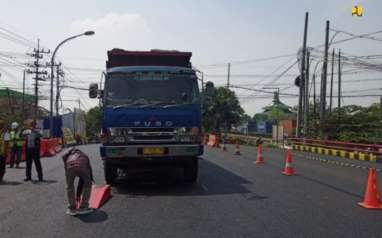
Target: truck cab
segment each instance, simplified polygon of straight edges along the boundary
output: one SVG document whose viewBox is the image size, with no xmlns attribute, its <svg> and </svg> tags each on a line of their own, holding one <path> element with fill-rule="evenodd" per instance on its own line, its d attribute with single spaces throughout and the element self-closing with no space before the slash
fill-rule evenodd
<svg viewBox="0 0 382 238">
<path fill-rule="evenodd" d="M 126 171 L 143 170 L 164 167 L 178 167 L 183 168 L 184 180 L 188 182 L 195 182 L 198 174 L 198 156 L 202 155 L 203 149 L 201 142 L 201 102 L 196 72 L 192 69 L 190 59 L 192 53 L 173 51 L 128 51 L 115 49 L 108 52 L 107 68 L 103 90 L 98 90 L 97 85 L 91 85 L 89 92 L 91 97 L 99 97 L 102 105 L 102 144 L 100 151 L 104 165 L 105 181 L 111 185 L 117 177 L 119 168 Z"/>
</svg>

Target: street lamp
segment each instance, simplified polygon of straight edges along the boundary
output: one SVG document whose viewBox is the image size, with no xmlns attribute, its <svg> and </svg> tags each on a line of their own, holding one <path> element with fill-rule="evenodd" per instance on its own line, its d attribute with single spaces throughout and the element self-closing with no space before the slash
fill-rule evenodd
<svg viewBox="0 0 382 238">
<path fill-rule="evenodd" d="M 54 62 L 55 56 L 59 48 L 65 43 L 81 36 L 90 36 L 95 34 L 95 32 L 93 31 L 86 31 L 84 33 L 72 36 L 64 40 L 60 43 L 58 44 L 53 53 L 51 59 L 51 65 L 50 63 L 51 69 L 51 79 L 50 98 L 50 137 L 52 137 L 53 133 L 53 91 L 54 71 Z M 57 85 L 59 84 L 58 80 L 56 81 Z"/>
</svg>

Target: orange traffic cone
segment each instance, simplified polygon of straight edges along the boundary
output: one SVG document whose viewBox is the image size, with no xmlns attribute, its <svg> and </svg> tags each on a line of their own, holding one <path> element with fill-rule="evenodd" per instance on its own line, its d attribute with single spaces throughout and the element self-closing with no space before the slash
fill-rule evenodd
<svg viewBox="0 0 382 238">
<path fill-rule="evenodd" d="M 255 164 L 260 164 L 264 163 L 263 159 L 262 150 L 262 146 L 260 143 L 257 148 L 257 161 L 256 159 Z"/>
<path fill-rule="evenodd" d="M 366 190 L 364 197 L 364 201 L 357 204 L 365 208 L 372 209 L 381 209 L 382 205 L 380 201 L 379 194 L 377 186 L 376 174 L 376 170 L 374 168 L 370 168 L 368 178 Z"/>
<path fill-rule="evenodd" d="M 282 173 L 283 174 L 289 176 L 295 175 L 294 174 L 294 170 L 292 166 L 292 153 L 290 149 L 289 149 L 287 153 L 286 164 L 285 163 L 285 168 Z"/>
<path fill-rule="evenodd" d="M 241 155 L 240 150 L 240 144 L 237 142 L 236 141 L 235 151 L 234 155 Z"/>
</svg>

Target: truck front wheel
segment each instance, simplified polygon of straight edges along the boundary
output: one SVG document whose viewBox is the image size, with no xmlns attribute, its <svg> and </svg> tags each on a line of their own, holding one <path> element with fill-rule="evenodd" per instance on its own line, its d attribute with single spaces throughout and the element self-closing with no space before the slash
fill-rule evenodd
<svg viewBox="0 0 382 238">
<path fill-rule="evenodd" d="M 110 162 L 104 161 L 104 170 L 105 180 L 107 184 L 113 184 L 117 176 L 117 167 L 114 166 L 109 163 Z"/>
<path fill-rule="evenodd" d="M 195 183 L 197 179 L 198 175 L 198 158 L 196 157 L 190 161 L 185 164 L 183 170 L 184 168 L 184 178 L 185 182 L 190 183 Z"/>
</svg>

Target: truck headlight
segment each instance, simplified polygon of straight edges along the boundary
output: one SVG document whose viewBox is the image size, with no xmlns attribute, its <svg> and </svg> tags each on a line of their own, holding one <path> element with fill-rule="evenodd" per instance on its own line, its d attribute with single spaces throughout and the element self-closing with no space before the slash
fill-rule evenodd
<svg viewBox="0 0 382 238">
<path fill-rule="evenodd" d="M 126 139 L 125 141 L 125 137 L 121 136 L 113 136 L 109 137 L 109 143 L 117 144 L 121 143 L 125 143 Z"/>
<path fill-rule="evenodd" d="M 185 143 L 191 142 L 191 136 L 187 135 L 182 135 L 184 136 L 179 136 L 179 141 L 182 142 L 187 142 Z"/>
<path fill-rule="evenodd" d="M 183 127 L 179 127 L 181 128 L 177 128 L 175 132 L 179 135 L 183 135 L 186 134 L 187 130 L 187 128 Z"/>
</svg>

